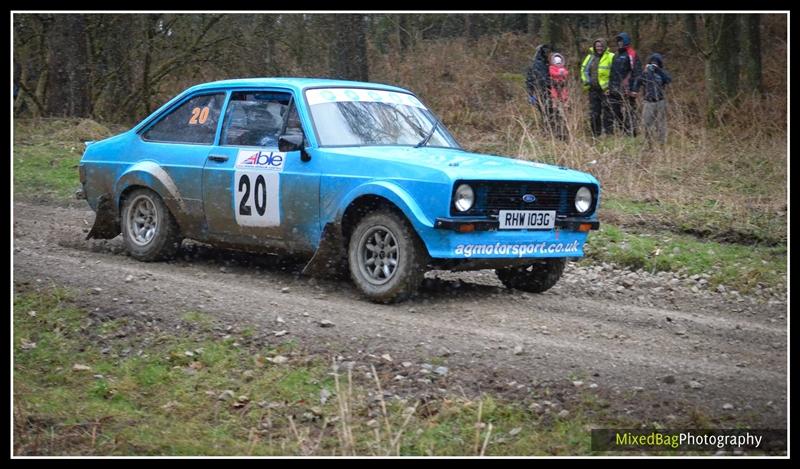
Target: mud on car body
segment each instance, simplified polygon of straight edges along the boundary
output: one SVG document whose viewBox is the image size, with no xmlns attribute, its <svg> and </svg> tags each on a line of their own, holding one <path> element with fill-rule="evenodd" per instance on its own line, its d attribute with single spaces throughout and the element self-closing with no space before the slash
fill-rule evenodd
<svg viewBox="0 0 800 469">
<path fill-rule="evenodd" d="M 79 166 L 82 188 L 78 193 L 98 213 L 90 238 L 113 238 L 121 233 L 132 256 L 145 262 L 173 256 L 184 237 L 232 248 L 295 254 L 309 258 L 304 273 L 349 272 L 356 286 L 373 302 L 402 301 L 416 291 L 427 268 L 463 270 L 494 268 L 505 286 L 539 293 L 553 286 L 561 276 L 567 258 L 581 257 L 589 230 L 598 228 L 599 183 L 591 175 L 566 168 L 464 151 L 432 112 L 410 91 L 387 85 L 332 80 L 263 78 L 221 81 L 194 86 L 180 94 L 126 133 L 88 144 Z"/>
</svg>

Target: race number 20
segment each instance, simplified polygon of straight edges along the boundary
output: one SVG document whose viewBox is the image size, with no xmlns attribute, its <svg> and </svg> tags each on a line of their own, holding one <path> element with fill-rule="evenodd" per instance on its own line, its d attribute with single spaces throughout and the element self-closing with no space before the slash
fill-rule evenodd
<svg viewBox="0 0 800 469">
<path fill-rule="evenodd" d="M 279 173 L 259 171 L 235 171 L 235 217 L 238 225 L 267 227 L 280 225 L 279 206 Z"/>
</svg>

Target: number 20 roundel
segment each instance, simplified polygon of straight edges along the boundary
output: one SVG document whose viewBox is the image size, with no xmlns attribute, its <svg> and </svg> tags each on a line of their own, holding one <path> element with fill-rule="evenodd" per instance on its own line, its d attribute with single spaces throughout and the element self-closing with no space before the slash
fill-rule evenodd
<svg viewBox="0 0 800 469">
<path fill-rule="evenodd" d="M 267 227 L 280 226 L 280 181 L 279 177 L 285 161 L 285 153 L 263 150 L 240 150 L 237 156 L 234 179 L 234 203 L 235 217 L 237 224 L 244 226 Z"/>
</svg>

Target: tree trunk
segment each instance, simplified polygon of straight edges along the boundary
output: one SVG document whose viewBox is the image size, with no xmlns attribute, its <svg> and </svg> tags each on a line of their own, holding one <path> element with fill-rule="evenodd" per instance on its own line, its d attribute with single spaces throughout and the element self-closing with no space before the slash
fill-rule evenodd
<svg viewBox="0 0 800 469">
<path fill-rule="evenodd" d="M 670 15 L 661 13 L 662 14 L 656 14 L 655 17 L 657 25 L 658 33 L 657 32 L 658 37 L 657 44 L 661 45 L 666 43 L 666 38 L 669 26 L 670 20 Z"/>
<path fill-rule="evenodd" d="M 705 73 L 708 100 L 707 115 L 710 125 L 715 125 L 721 118 L 719 111 L 723 104 L 737 95 L 739 83 L 738 39 L 737 16 L 730 14 L 704 14 L 706 34 L 706 39 L 709 50 L 706 60 Z"/>
<path fill-rule="evenodd" d="M 151 14 L 143 18 L 143 25 L 145 38 L 143 63 L 141 79 L 141 102 L 144 108 L 144 114 L 149 115 L 152 111 L 151 105 L 152 87 L 150 77 L 152 62 L 152 52 L 155 35 L 155 28 L 160 15 L 156 14 Z"/>
<path fill-rule="evenodd" d="M 394 46 L 398 52 L 399 51 L 402 56 L 403 53 L 403 37 L 405 33 L 402 29 L 402 15 L 396 14 L 395 15 L 391 15 L 394 26 Z"/>
<path fill-rule="evenodd" d="M 635 49 L 639 48 L 640 30 L 641 19 L 640 15 L 636 14 L 631 14 L 626 17 L 625 24 L 625 28 L 631 39 L 632 45 Z M 614 40 L 614 44 L 613 50 L 616 50 L 616 45 Z"/>
<path fill-rule="evenodd" d="M 303 14 L 292 14 L 287 16 L 289 27 L 289 31 L 288 35 L 290 39 L 291 49 L 291 54 L 298 69 L 302 70 L 306 61 L 306 53 L 307 33 L 306 22 Z M 335 28 L 338 21 L 346 22 L 345 17 L 348 15 L 332 15 L 332 19 Z"/>
<path fill-rule="evenodd" d="M 476 43 L 478 39 L 483 33 L 486 26 L 483 15 L 473 14 L 465 14 L 465 36 L 467 40 L 467 43 L 471 45 Z"/>
<path fill-rule="evenodd" d="M 410 49 L 413 45 L 411 38 L 411 30 L 413 19 L 410 14 L 398 14 L 398 30 L 400 50 L 401 54 L 403 54 Z"/>
<path fill-rule="evenodd" d="M 576 21 L 566 21 L 569 34 L 573 40 L 572 39 L 575 54 L 574 59 L 567 65 L 571 65 L 578 61 L 582 60 L 582 54 L 585 49 L 581 39 L 582 36 L 581 31 L 581 22 L 576 17 Z M 568 60 L 570 55 L 565 52 L 558 49 L 553 49 L 561 52 Z"/>
<path fill-rule="evenodd" d="M 331 51 L 331 74 L 333 78 L 361 81 L 368 81 L 368 65 L 366 43 L 366 28 L 363 15 L 346 14 L 337 16 L 337 22 L 335 29 Z"/>
<path fill-rule="evenodd" d="M 683 14 L 684 32 L 684 47 L 688 50 L 694 50 L 695 46 L 695 41 L 699 41 L 697 30 L 696 18 L 694 14 Z"/>
<path fill-rule="evenodd" d="M 265 31 L 264 44 L 264 74 L 270 76 L 276 74 L 278 70 L 276 62 L 276 49 L 275 30 L 277 15 L 264 15 L 260 18 L 259 25 L 262 31 Z"/>
<path fill-rule="evenodd" d="M 527 19 L 525 14 L 510 14 L 504 18 L 504 23 L 503 32 L 510 32 L 520 34 L 527 32 Z"/>
<path fill-rule="evenodd" d="M 47 114 L 52 116 L 89 117 L 90 103 L 89 76 L 87 64 L 86 21 L 83 15 L 75 14 L 57 14 L 52 16 L 51 26 L 47 38 L 48 53 L 47 58 L 48 65 L 47 108 Z"/>
<path fill-rule="evenodd" d="M 113 31 L 109 31 L 102 39 L 107 41 L 107 49 L 104 54 L 108 70 L 117 70 L 107 78 L 108 84 L 101 83 L 97 86 L 107 86 L 109 91 L 108 96 L 108 104 L 104 110 L 105 117 L 116 122 L 123 122 L 130 117 L 128 109 L 121 109 L 120 105 L 125 99 L 133 87 L 133 71 L 131 65 L 132 44 L 128 41 L 120 41 L 119 37 L 130 38 L 136 37 L 134 19 L 133 15 L 121 15 L 118 19 L 118 25 Z"/>
<path fill-rule="evenodd" d="M 561 40 L 561 17 L 556 14 L 546 14 L 542 16 L 541 32 L 542 38 L 542 43 L 549 44 L 552 48 L 557 49 Z"/>
<path fill-rule="evenodd" d="M 748 14 L 741 17 L 743 30 L 742 39 L 743 45 L 741 49 L 743 53 L 742 59 L 744 84 L 745 91 L 761 94 L 763 90 L 762 85 L 761 49 L 760 32 L 760 22 L 761 16 L 758 14 Z"/>
<path fill-rule="evenodd" d="M 535 37 L 539 31 L 539 16 L 535 14 L 527 14 L 527 35 L 531 37 Z"/>
<path fill-rule="evenodd" d="M 15 66 L 13 71 L 16 96 L 15 95 L 13 106 L 13 115 L 18 116 L 25 102 L 25 92 L 21 87 L 20 83 L 24 86 L 28 79 L 28 67 L 23 67 Z"/>
</svg>

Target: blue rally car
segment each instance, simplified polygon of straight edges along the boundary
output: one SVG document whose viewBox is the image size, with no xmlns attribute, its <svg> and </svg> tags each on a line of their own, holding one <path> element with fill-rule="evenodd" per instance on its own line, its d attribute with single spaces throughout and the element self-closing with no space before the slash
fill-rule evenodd
<svg viewBox="0 0 800 469">
<path fill-rule="evenodd" d="M 88 144 L 79 166 L 81 188 L 76 195 L 87 200 L 97 217 L 88 238 L 109 239 L 121 234 L 132 257 L 146 262 L 173 256 L 185 237 L 223 247 L 301 255 L 309 259 L 303 273 L 348 272 L 363 295 L 376 302 L 401 301 L 416 292 L 427 269 L 468 270 L 492 268 L 507 287 L 540 293 L 555 285 L 564 270 L 567 258 L 581 257 L 589 230 L 597 229 L 599 183 L 592 175 L 562 167 L 468 152 L 461 148 L 442 123 L 413 93 L 401 88 L 374 83 L 295 78 L 256 78 L 211 82 L 187 89 L 126 133 Z"/>
</svg>

